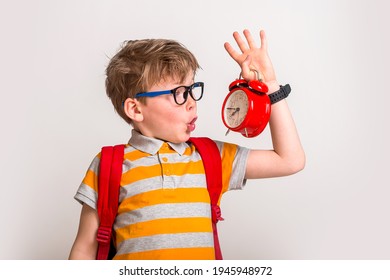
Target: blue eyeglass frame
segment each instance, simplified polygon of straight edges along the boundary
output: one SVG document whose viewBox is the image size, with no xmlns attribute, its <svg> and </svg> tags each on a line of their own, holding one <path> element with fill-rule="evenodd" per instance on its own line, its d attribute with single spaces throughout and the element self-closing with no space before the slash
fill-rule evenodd
<svg viewBox="0 0 390 280">
<path fill-rule="evenodd" d="M 160 95 L 169 94 L 173 94 L 174 99 L 177 105 L 182 105 L 186 102 L 188 98 L 188 93 L 195 101 L 199 101 L 202 97 L 203 96 L 204 84 L 203 82 L 195 82 L 195 83 L 189 86 L 179 86 L 173 89 L 169 90 L 160 91 L 146 92 L 137 93 L 134 98 L 145 97 L 155 97 Z M 184 102 L 180 103 L 177 102 L 175 93 L 177 89 L 181 88 L 183 87 L 185 88 L 184 97 Z M 196 100 L 192 94 L 192 89 L 196 87 L 201 87 L 202 89 L 200 97 Z"/>
</svg>

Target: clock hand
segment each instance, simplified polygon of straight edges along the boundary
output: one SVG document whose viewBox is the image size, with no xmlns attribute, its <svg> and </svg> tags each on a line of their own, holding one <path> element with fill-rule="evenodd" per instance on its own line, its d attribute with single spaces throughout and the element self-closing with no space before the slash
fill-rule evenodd
<svg viewBox="0 0 390 280">
<path fill-rule="evenodd" d="M 231 117 L 235 115 L 236 113 L 240 111 L 240 108 L 239 107 L 234 109 L 236 110 L 230 115 Z M 232 107 L 232 109 L 233 109 L 233 108 Z"/>
</svg>

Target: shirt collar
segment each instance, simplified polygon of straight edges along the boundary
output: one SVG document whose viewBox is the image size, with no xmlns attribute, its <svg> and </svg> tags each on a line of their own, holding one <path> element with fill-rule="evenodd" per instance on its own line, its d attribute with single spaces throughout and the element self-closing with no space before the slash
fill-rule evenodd
<svg viewBox="0 0 390 280">
<path fill-rule="evenodd" d="M 182 155 L 184 154 L 185 150 L 188 146 L 188 144 L 186 143 L 176 143 L 166 142 L 159 139 L 144 136 L 139 132 L 134 129 L 132 131 L 132 135 L 128 143 L 135 148 L 143 152 L 150 153 L 148 154 L 154 155 L 159 151 L 162 146 L 166 143 L 174 150 L 179 154 Z"/>
</svg>

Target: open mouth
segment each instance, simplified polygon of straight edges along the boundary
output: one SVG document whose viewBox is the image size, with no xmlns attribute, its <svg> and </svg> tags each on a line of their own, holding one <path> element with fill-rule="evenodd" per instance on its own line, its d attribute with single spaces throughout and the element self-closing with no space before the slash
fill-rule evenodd
<svg viewBox="0 0 390 280">
<path fill-rule="evenodd" d="M 196 127 L 195 123 L 197 119 L 197 117 L 195 117 L 191 122 L 187 124 L 188 131 L 192 132 L 193 131 L 194 131 Z"/>
</svg>

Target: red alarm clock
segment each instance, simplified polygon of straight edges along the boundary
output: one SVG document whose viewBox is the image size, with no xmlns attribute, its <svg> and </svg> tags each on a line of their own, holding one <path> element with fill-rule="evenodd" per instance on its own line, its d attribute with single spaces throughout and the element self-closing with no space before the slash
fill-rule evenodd
<svg viewBox="0 0 390 280">
<path fill-rule="evenodd" d="M 229 85 L 229 93 L 223 102 L 222 111 L 222 119 L 224 124 L 228 129 L 227 134 L 230 130 L 241 133 L 244 137 L 254 137 L 259 135 L 266 127 L 269 121 L 271 110 L 271 104 L 270 99 L 267 94 L 268 89 L 267 85 L 260 80 L 252 80 L 248 82 L 243 79 L 237 79 Z"/>
</svg>

